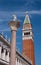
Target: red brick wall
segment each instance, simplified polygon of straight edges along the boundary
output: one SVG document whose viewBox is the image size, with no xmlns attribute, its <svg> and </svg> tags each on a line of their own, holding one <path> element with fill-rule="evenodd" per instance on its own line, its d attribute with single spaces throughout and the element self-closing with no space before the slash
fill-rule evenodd
<svg viewBox="0 0 41 65">
<path fill-rule="evenodd" d="M 23 48 L 23 55 L 27 56 L 28 58 L 32 60 L 32 65 L 35 65 L 34 56 L 34 44 L 32 39 L 27 39 L 29 40 L 23 40 L 23 46 L 22 44 Z"/>
<path fill-rule="evenodd" d="M 23 27 L 23 29 L 28 28 L 30 28 L 28 29 L 32 28 L 31 24 L 24 24 Z"/>
</svg>

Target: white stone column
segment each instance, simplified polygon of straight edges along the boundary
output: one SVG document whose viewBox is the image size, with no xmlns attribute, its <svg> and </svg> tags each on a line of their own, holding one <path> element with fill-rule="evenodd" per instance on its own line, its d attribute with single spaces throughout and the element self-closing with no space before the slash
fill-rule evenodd
<svg viewBox="0 0 41 65">
<path fill-rule="evenodd" d="M 8 63 L 9 61 L 9 51 L 7 51 L 6 60 Z"/>
<path fill-rule="evenodd" d="M 6 49 L 3 49 L 2 58 L 4 60 L 5 60 L 6 54 Z"/>
<path fill-rule="evenodd" d="M 16 60 L 16 65 L 18 65 L 17 62 L 17 57 Z"/>
<path fill-rule="evenodd" d="M 21 59 L 20 61 L 20 65 L 22 65 Z"/>
<path fill-rule="evenodd" d="M 2 47 L 0 45 L 0 59 L 1 57 L 1 49 Z"/>
<path fill-rule="evenodd" d="M 18 60 L 18 65 L 19 65 L 19 58 Z"/>
</svg>

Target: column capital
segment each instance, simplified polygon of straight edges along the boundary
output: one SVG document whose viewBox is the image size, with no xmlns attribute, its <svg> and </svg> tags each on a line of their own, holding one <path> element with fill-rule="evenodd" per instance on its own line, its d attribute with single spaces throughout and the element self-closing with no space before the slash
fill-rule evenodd
<svg viewBox="0 0 41 65">
<path fill-rule="evenodd" d="M 17 29 L 17 27 L 18 29 L 20 25 L 19 21 L 15 20 L 17 21 L 11 21 L 8 23 L 10 27 L 10 28 L 12 31 L 16 31 Z"/>
<path fill-rule="evenodd" d="M 11 31 L 16 31 L 17 29 L 18 28 L 14 26 L 10 26 Z"/>
</svg>

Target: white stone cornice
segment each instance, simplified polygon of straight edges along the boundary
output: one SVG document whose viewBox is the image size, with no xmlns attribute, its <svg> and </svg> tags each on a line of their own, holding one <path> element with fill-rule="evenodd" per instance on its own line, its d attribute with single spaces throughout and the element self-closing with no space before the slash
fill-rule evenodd
<svg viewBox="0 0 41 65">
<path fill-rule="evenodd" d="M 22 40 L 26 40 L 29 39 L 27 40 L 32 39 L 33 41 L 33 38 L 29 36 L 30 37 L 23 37 Z"/>
</svg>

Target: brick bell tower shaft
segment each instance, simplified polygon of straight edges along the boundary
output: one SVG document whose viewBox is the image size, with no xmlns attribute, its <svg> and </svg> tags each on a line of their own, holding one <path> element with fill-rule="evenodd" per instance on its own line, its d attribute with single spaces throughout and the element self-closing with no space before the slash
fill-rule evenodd
<svg viewBox="0 0 41 65">
<path fill-rule="evenodd" d="M 32 61 L 32 65 L 35 65 L 34 52 L 34 46 L 33 37 L 32 28 L 29 18 L 28 14 L 27 13 L 23 24 L 22 35 L 22 48 L 23 50 L 22 51 L 23 55 L 27 57 Z"/>
</svg>

